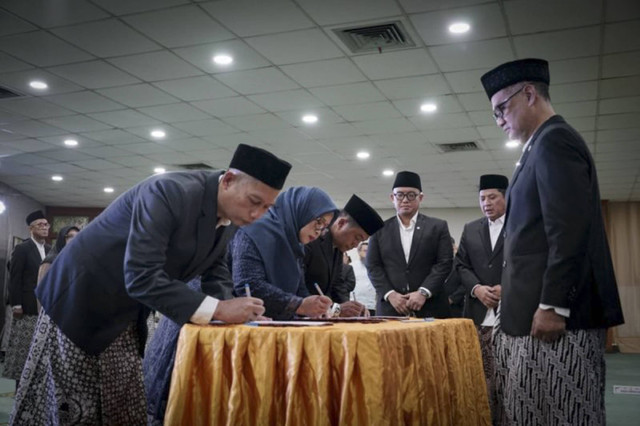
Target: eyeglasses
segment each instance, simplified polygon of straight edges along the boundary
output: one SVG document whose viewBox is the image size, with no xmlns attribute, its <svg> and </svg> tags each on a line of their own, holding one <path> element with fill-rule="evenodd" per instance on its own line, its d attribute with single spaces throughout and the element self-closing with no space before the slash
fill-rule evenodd
<svg viewBox="0 0 640 426">
<path fill-rule="evenodd" d="M 37 223 L 32 225 L 33 227 L 38 228 L 46 228 L 50 227 L 50 224 L 45 222 L 46 223 Z"/>
<path fill-rule="evenodd" d="M 328 227 L 329 223 L 327 223 L 323 217 L 319 217 L 315 219 L 315 224 L 314 229 L 317 231 L 322 231 L 326 228 Z"/>
<path fill-rule="evenodd" d="M 401 201 L 406 198 L 409 201 L 414 201 L 420 193 L 412 192 L 405 193 L 401 192 L 395 192 L 397 193 L 393 193 L 393 195 L 397 200 Z"/>
<path fill-rule="evenodd" d="M 523 85 L 522 87 L 511 95 L 504 101 L 497 105 L 494 109 L 492 115 L 495 121 L 504 117 L 504 110 L 510 100 L 523 90 L 526 86 L 527 85 Z"/>
</svg>

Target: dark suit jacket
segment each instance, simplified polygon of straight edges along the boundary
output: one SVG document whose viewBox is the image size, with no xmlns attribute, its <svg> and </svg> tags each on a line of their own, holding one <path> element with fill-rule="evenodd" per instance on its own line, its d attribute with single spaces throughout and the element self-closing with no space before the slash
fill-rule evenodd
<svg viewBox="0 0 640 426">
<path fill-rule="evenodd" d="M 27 240 L 19 244 L 15 247 L 11 257 L 10 266 L 9 303 L 12 306 L 21 305 L 25 315 L 38 315 L 38 310 L 36 297 L 34 291 L 36 287 L 38 272 L 42 259 L 36 245 L 32 239 L 28 238 Z M 45 253 L 48 253 L 51 248 L 49 244 L 45 244 Z"/>
<path fill-rule="evenodd" d="M 396 215 L 386 220 L 383 228 L 374 234 L 370 239 L 366 262 L 369 277 L 377 292 L 377 315 L 399 315 L 390 303 L 382 298 L 386 293 L 392 290 L 402 294 L 417 291 L 419 287 L 425 287 L 432 293 L 432 297 L 426 301 L 422 309 L 415 314 L 420 317 L 435 317 L 444 318 L 448 317 L 448 300 L 443 288 L 444 282 L 452 268 L 452 252 L 451 239 L 446 221 L 418 214 L 408 263 L 405 259 L 400 237 L 399 223 Z"/>
<path fill-rule="evenodd" d="M 511 181 L 507 196 L 507 217 L 505 227 L 504 262 L 502 279 L 501 328 L 508 335 L 521 336 L 530 334 L 532 318 L 540 303 L 570 309 L 570 317 L 566 320 L 567 329 L 603 328 L 624 323 L 610 254 L 604 228 L 596 170 L 591 154 L 581 136 L 559 116 L 553 116 L 532 135 L 529 147 L 524 153 Z"/>
<path fill-rule="evenodd" d="M 194 171 L 169 173 L 152 177 L 140 183 L 120 196 L 99 216 L 90 223 L 61 253 L 37 289 L 36 293 L 45 311 L 70 339 L 89 354 L 100 354 L 133 321 L 137 321 L 147 307 L 159 311 L 178 324 L 186 323 L 205 298 L 204 294 L 187 288 L 186 282 L 199 275 L 203 275 L 203 291 L 208 292 L 207 283 L 215 274 L 210 270 L 224 266 L 221 259 L 226 253 L 226 243 L 234 229 L 216 231 L 218 179 L 222 172 Z M 222 270 L 222 277 L 229 273 Z"/>
<path fill-rule="evenodd" d="M 349 300 L 349 291 L 345 289 L 345 284 L 342 279 L 343 253 L 336 248 L 334 248 L 331 233 L 328 231 L 316 240 L 310 243 L 305 246 L 304 264 L 305 274 L 305 284 L 310 294 L 318 294 L 314 284 L 317 283 L 320 287 L 323 293 L 328 296 L 336 303 L 342 303 Z"/>
<path fill-rule="evenodd" d="M 465 291 L 465 304 L 464 317 L 473 319 L 476 325 L 480 325 L 486 316 L 487 308 L 476 298 L 471 296 L 471 291 L 477 284 L 493 286 L 501 283 L 502 271 L 504 236 L 504 227 L 492 251 L 488 219 L 485 217 L 466 224 L 463 231 L 456 257 L 456 267 Z"/>
<path fill-rule="evenodd" d="M 450 313 L 450 318 L 459 318 L 463 317 L 463 313 L 466 291 L 461 282 L 460 277 L 456 269 L 456 259 L 454 257 L 452 270 L 446 279 L 444 285 L 444 292 L 451 301 L 449 305 Z"/>
</svg>

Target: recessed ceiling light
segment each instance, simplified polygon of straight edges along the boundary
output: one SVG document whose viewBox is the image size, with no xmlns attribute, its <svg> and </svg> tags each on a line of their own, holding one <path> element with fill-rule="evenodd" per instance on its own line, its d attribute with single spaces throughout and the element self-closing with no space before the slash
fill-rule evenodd
<svg viewBox="0 0 640 426">
<path fill-rule="evenodd" d="M 59 175 L 54 175 L 50 178 L 54 181 L 62 181 L 63 179 L 63 177 Z"/>
<path fill-rule="evenodd" d="M 150 135 L 154 138 L 164 138 L 166 135 L 165 131 L 161 130 L 157 129 L 159 130 L 155 130 L 151 131 Z"/>
<path fill-rule="evenodd" d="M 435 112 L 437 109 L 437 105 L 433 103 L 425 103 L 420 106 L 420 110 L 423 112 Z"/>
<path fill-rule="evenodd" d="M 468 23 L 464 22 L 458 22 L 451 24 L 449 27 L 449 31 L 454 34 L 462 34 L 467 32 L 470 30 L 470 26 Z"/>
<path fill-rule="evenodd" d="M 315 123 L 318 121 L 318 117 L 315 115 L 308 114 L 310 115 L 305 115 L 302 117 L 302 121 L 306 123 L 311 124 Z"/>
<path fill-rule="evenodd" d="M 104 190 L 105 193 L 112 193 L 114 192 L 114 188 L 110 187 L 105 187 Z"/>
<path fill-rule="evenodd" d="M 36 80 L 35 81 L 31 81 L 29 84 L 32 88 L 41 90 L 49 88 L 48 87 L 48 86 L 45 82 Z"/>
<path fill-rule="evenodd" d="M 68 139 L 64 141 L 65 146 L 74 147 L 78 145 L 78 141 L 73 139 Z"/>
<path fill-rule="evenodd" d="M 370 157 L 370 153 L 365 151 L 361 151 L 356 154 L 358 159 L 368 159 Z"/>
<path fill-rule="evenodd" d="M 520 144 L 520 142 L 516 140 L 510 140 L 505 143 L 505 145 L 506 147 L 512 149 L 517 148 Z"/>
<path fill-rule="evenodd" d="M 221 55 L 217 55 L 213 57 L 213 60 L 216 64 L 221 65 L 228 65 L 232 63 L 233 62 L 233 58 L 231 56 L 222 54 Z"/>
<path fill-rule="evenodd" d="M 165 173 L 166 171 L 166 169 L 161 167 L 158 167 L 154 168 L 154 173 L 159 174 Z"/>
<path fill-rule="evenodd" d="M 392 176 L 394 175 L 394 171 L 390 169 L 385 169 L 387 170 L 383 170 L 382 174 L 385 176 Z"/>
</svg>

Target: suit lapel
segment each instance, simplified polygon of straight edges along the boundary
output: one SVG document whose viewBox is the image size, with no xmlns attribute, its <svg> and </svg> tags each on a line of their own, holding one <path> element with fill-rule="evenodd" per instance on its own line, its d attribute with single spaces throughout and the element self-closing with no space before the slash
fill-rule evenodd
<svg viewBox="0 0 640 426">
<path fill-rule="evenodd" d="M 488 258 L 492 256 L 491 240 L 490 238 L 489 223 L 487 218 L 484 218 L 481 222 L 479 230 L 480 238 Z"/>
<path fill-rule="evenodd" d="M 389 224 L 391 228 L 390 236 L 391 242 L 391 247 L 396 247 L 399 249 L 394 251 L 394 255 L 401 257 L 402 261 L 406 264 L 406 260 L 400 236 L 399 224 L 399 220 L 396 215 Z"/>
<path fill-rule="evenodd" d="M 196 251 L 192 260 L 186 270 L 186 275 L 191 276 L 202 264 L 215 247 L 216 228 L 217 220 L 217 205 L 218 183 L 219 176 L 222 172 L 210 175 L 205 182 L 205 189 L 203 194 L 201 214 L 198 220 L 197 225 L 196 236 L 197 240 Z"/>
<path fill-rule="evenodd" d="M 496 242 L 496 244 L 490 257 L 490 261 L 491 260 L 502 251 L 504 242 L 504 232 L 505 228 L 503 223 L 503 227 L 498 238 Z"/>
<path fill-rule="evenodd" d="M 425 226 L 425 219 L 423 215 L 418 214 L 414 231 L 412 238 L 412 242 L 411 244 L 409 260 L 408 265 L 412 262 L 416 255 L 418 251 L 418 247 L 422 238 Z"/>
</svg>

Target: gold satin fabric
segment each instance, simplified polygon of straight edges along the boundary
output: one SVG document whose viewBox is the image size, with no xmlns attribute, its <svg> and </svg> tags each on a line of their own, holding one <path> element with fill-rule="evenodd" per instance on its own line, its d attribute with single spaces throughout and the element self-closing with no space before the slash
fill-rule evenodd
<svg viewBox="0 0 640 426">
<path fill-rule="evenodd" d="M 471 320 L 451 319 L 432 322 L 403 323 L 396 321 L 372 324 L 340 323 L 323 327 L 295 327 L 207 326 L 185 325 L 180 334 L 165 421 L 166 425 L 417 425 L 490 425 L 490 415 L 478 336 Z"/>
</svg>

